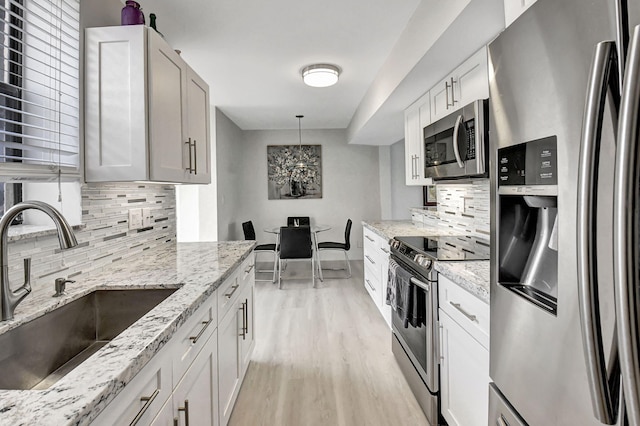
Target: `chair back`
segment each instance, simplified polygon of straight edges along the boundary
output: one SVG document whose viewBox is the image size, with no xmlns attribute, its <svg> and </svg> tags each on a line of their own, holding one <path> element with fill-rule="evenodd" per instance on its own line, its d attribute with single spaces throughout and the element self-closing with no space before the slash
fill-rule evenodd
<svg viewBox="0 0 640 426">
<path fill-rule="evenodd" d="M 242 226 L 245 240 L 256 240 L 256 236 L 254 227 L 251 220 L 246 222 L 242 223 Z"/>
<path fill-rule="evenodd" d="M 310 217 L 288 217 L 287 220 L 287 226 L 295 226 L 295 221 L 299 222 L 297 226 L 310 226 Z"/>
<path fill-rule="evenodd" d="M 280 259 L 303 259 L 312 258 L 313 254 L 311 234 L 309 226 L 300 226 L 296 227 L 293 226 L 289 227 L 280 227 L 280 237 L 279 241 L 280 247 Z"/>
<path fill-rule="evenodd" d="M 350 219 L 348 219 L 346 224 L 345 233 L 345 250 L 350 250 L 350 235 L 352 224 L 352 220 Z"/>
</svg>

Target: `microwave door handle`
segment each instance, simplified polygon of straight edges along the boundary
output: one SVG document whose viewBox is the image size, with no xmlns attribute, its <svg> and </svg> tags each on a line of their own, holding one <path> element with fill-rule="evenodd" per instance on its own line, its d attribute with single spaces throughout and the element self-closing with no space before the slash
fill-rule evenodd
<svg viewBox="0 0 640 426">
<path fill-rule="evenodd" d="M 596 247 L 595 234 L 597 190 L 597 169 L 600 148 L 603 116 L 605 111 L 605 102 L 607 93 L 614 95 L 614 90 L 609 90 L 613 79 L 617 80 L 617 74 L 615 50 L 615 42 L 602 42 L 597 45 L 594 55 L 588 87 L 584 113 L 579 162 L 578 190 L 576 231 L 577 235 L 577 269 L 581 332 L 594 415 L 601 422 L 607 424 L 615 424 L 617 404 L 613 401 L 618 398 L 612 394 L 619 389 L 611 389 L 609 385 L 604 353 L 598 298 Z M 617 122 L 616 105 L 617 99 L 613 98 L 612 122 Z M 613 89 L 618 89 L 615 82 Z"/>
<path fill-rule="evenodd" d="M 637 290 L 636 263 L 638 255 L 635 216 L 639 200 L 636 198 L 638 173 L 637 171 L 638 115 L 640 111 L 640 88 L 638 84 L 640 77 L 640 25 L 634 29 L 628 53 L 621 103 L 615 166 L 614 195 L 614 229 L 613 236 L 615 303 L 616 320 L 626 413 L 630 424 L 640 424 L 640 397 L 639 393 L 640 367 L 638 363 L 640 354 L 638 330 L 636 322 L 639 314 L 637 304 L 639 295 Z"/>
<path fill-rule="evenodd" d="M 454 153 L 457 163 L 460 168 L 464 168 L 464 163 L 461 158 L 459 151 L 458 142 L 458 134 L 460 126 L 464 119 L 462 115 L 459 115 L 456 120 L 454 127 L 453 136 L 453 143 Z"/>
</svg>

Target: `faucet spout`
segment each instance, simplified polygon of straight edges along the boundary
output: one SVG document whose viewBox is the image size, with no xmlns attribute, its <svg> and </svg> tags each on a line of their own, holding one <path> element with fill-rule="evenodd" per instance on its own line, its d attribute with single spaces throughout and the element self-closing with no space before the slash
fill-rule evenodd
<svg viewBox="0 0 640 426">
<path fill-rule="evenodd" d="M 61 249 L 67 249 L 77 246 L 77 241 L 71 227 L 61 213 L 53 207 L 43 202 L 37 201 L 25 201 L 14 205 L 11 209 L 7 210 L 0 220 L 0 266 L 1 270 L 0 281 L 0 320 L 4 321 L 13 319 L 15 307 L 31 292 L 30 279 L 30 259 L 25 259 L 24 268 L 25 281 L 23 286 L 15 290 L 11 290 L 9 281 L 8 264 L 8 230 L 11 223 L 16 216 L 24 210 L 33 209 L 41 211 L 48 215 L 53 221 L 56 226 Z"/>
</svg>

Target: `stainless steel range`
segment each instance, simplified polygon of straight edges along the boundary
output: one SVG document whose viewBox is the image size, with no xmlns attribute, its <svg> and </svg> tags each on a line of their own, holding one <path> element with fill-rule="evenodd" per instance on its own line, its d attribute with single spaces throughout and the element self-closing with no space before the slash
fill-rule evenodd
<svg viewBox="0 0 640 426">
<path fill-rule="evenodd" d="M 447 424 L 440 415 L 439 382 L 438 286 L 437 273 L 433 268 L 433 261 L 489 260 L 489 241 L 466 236 L 443 236 L 421 237 L 395 237 L 391 242 L 390 277 L 394 277 L 400 273 L 397 268 L 409 279 L 410 286 L 415 286 L 419 289 L 415 294 L 424 299 L 419 303 L 422 307 L 421 321 L 407 321 L 405 313 L 402 309 L 394 308 L 392 312 L 392 351 L 407 381 L 430 424 L 434 425 Z"/>
</svg>

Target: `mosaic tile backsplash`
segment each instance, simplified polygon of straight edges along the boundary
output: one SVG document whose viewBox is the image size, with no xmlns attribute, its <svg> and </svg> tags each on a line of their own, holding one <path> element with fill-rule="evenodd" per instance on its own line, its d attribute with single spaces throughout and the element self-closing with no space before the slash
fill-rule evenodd
<svg viewBox="0 0 640 426">
<path fill-rule="evenodd" d="M 412 209 L 412 217 L 417 226 L 425 225 L 432 227 L 441 227 L 458 233 L 478 236 L 489 239 L 490 235 L 490 191 L 488 178 L 463 184 L 437 184 L 437 211 L 426 211 L 422 209 Z"/>
<path fill-rule="evenodd" d="M 52 291 L 55 278 L 64 277 L 72 279 L 77 275 L 111 263 L 123 261 L 144 251 L 168 243 L 176 243 L 176 214 L 175 189 L 173 185 L 146 184 L 117 184 L 86 184 L 82 186 L 82 222 L 85 227 L 75 233 L 79 244 L 75 249 L 60 251 L 57 235 L 49 235 L 9 242 L 9 256 L 10 276 L 13 288 L 23 284 L 23 258 L 32 258 L 31 282 L 32 286 L 51 285 Z M 151 226 L 142 229 L 128 230 L 128 212 L 130 208 L 146 208 L 151 208 Z"/>
</svg>

